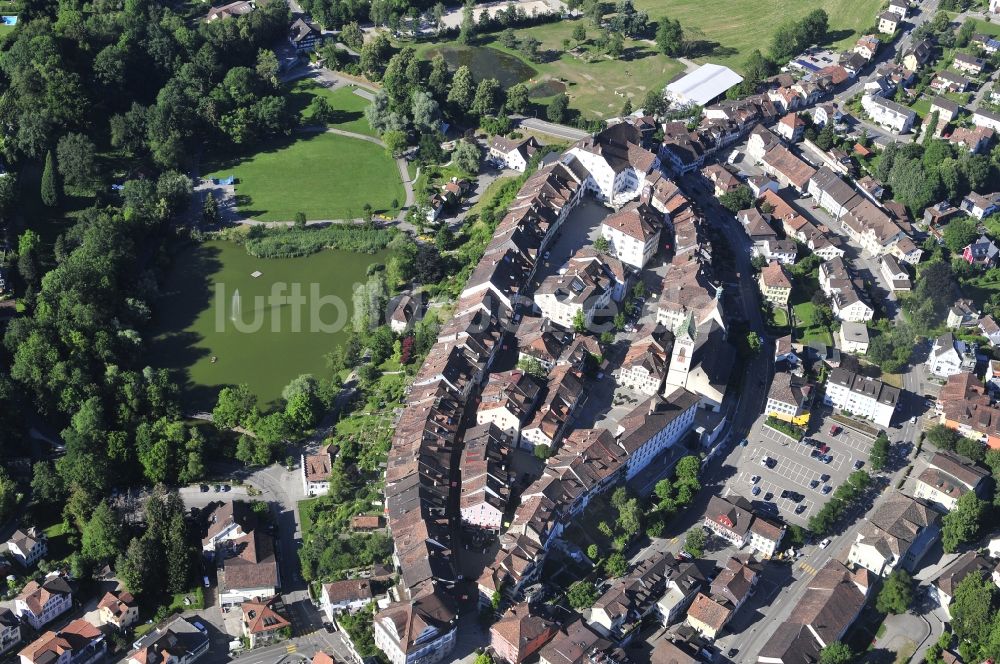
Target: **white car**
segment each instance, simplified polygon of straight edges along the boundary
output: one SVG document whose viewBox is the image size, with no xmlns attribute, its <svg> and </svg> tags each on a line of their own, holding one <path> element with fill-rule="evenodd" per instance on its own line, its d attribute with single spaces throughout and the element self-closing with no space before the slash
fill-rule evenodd
<svg viewBox="0 0 1000 664">
<path fill-rule="evenodd" d="M 917 420 L 917 417 L 915 416 L 913 417 L 911 417 L 910 422 L 911 424 L 915 424 Z"/>
<path fill-rule="evenodd" d="M 826 548 L 830 543 L 832 541 L 828 538 L 824 538 L 819 544 L 819 547 L 822 549 Z"/>
<path fill-rule="evenodd" d="M 761 459 L 760 465 L 764 467 L 768 467 L 769 458 L 766 456 Z"/>
</svg>

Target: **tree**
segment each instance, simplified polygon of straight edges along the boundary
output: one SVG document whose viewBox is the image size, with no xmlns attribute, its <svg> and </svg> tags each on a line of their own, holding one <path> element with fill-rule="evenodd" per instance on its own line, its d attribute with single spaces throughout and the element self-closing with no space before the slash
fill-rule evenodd
<svg viewBox="0 0 1000 664">
<path fill-rule="evenodd" d="M 442 55 L 436 55 L 431 63 L 431 70 L 427 84 L 430 91 L 439 99 L 446 98 L 449 91 L 449 81 L 450 77 L 447 63 Z"/>
<path fill-rule="evenodd" d="M 885 467 L 888 460 L 889 446 L 889 440 L 884 431 L 881 431 L 874 442 L 870 452 L 869 460 L 872 470 L 879 471 Z"/>
<path fill-rule="evenodd" d="M 976 644 L 985 642 L 990 630 L 997 602 L 997 589 L 988 575 L 975 571 L 962 578 L 955 588 L 949 610 L 951 614 L 953 631 L 960 640 Z"/>
<path fill-rule="evenodd" d="M 506 28 L 501 34 L 499 39 L 501 44 L 505 47 L 512 50 L 517 49 L 518 44 L 518 40 L 513 28 Z"/>
<path fill-rule="evenodd" d="M 56 473 L 51 463 L 46 461 L 35 462 L 32 468 L 32 477 L 31 486 L 33 500 L 54 504 L 65 499 L 66 491 L 60 475 Z"/>
<path fill-rule="evenodd" d="M 238 386 L 223 388 L 219 394 L 216 406 L 213 410 L 213 422 L 219 429 L 231 429 L 238 426 L 251 427 L 258 414 L 255 396 L 245 383 Z"/>
<path fill-rule="evenodd" d="M 977 238 L 978 234 L 975 222 L 967 218 L 954 218 L 946 225 L 942 234 L 945 244 L 952 253 L 960 255 L 963 249 Z"/>
<path fill-rule="evenodd" d="M 169 529 L 167 531 L 167 541 L 165 549 L 165 555 L 167 562 L 167 590 L 171 593 L 181 593 L 188 589 L 192 570 L 192 550 L 187 541 L 187 526 L 182 512 L 176 512 L 171 516 Z"/>
<path fill-rule="evenodd" d="M 608 253 L 610 246 L 609 242 L 604 236 L 600 236 L 594 240 L 593 246 L 595 250 L 601 253 Z"/>
<path fill-rule="evenodd" d="M 506 95 L 506 110 L 510 113 L 521 114 L 527 109 L 529 102 L 529 94 L 528 89 L 523 83 L 519 83 L 508 88 Z"/>
<path fill-rule="evenodd" d="M 363 34 L 357 21 L 351 21 L 342 27 L 339 35 L 341 42 L 353 50 L 357 50 L 361 48 L 363 44 Z"/>
<path fill-rule="evenodd" d="M 478 147 L 472 143 L 463 140 L 456 145 L 452 154 L 452 159 L 456 166 L 465 172 L 471 175 L 475 175 L 479 172 L 480 164 L 480 155 Z"/>
<path fill-rule="evenodd" d="M 96 563 L 114 560 L 120 551 L 121 541 L 121 532 L 116 515 L 103 499 L 94 510 L 89 522 L 84 527 L 81 538 L 81 553 L 89 561 Z"/>
<path fill-rule="evenodd" d="M 876 605 L 877 610 L 882 613 L 901 614 L 908 611 L 913 601 L 913 580 L 907 572 L 901 569 L 895 569 L 888 576 L 877 598 Z"/>
<path fill-rule="evenodd" d="M 536 63 L 541 62 L 542 56 L 540 49 L 541 43 L 539 40 L 532 36 L 528 36 L 521 42 L 521 50 L 529 60 Z"/>
<path fill-rule="evenodd" d="M 753 331 L 747 332 L 746 339 L 747 345 L 750 351 L 755 354 L 759 352 L 761 347 L 761 340 L 758 334 Z"/>
<path fill-rule="evenodd" d="M 597 592 L 593 583 L 588 581 L 577 581 L 572 584 L 567 593 L 567 598 L 571 607 L 576 610 L 583 610 L 591 607 L 597 598 Z"/>
<path fill-rule="evenodd" d="M 747 185 L 740 185 L 740 186 L 726 193 L 719 197 L 719 202 L 728 210 L 734 214 L 740 211 L 752 207 L 754 200 L 752 192 Z"/>
<path fill-rule="evenodd" d="M 11 516 L 17 506 L 18 500 L 17 483 L 0 467 L 0 519 L 6 519 Z"/>
<path fill-rule="evenodd" d="M 583 42 L 587 39 L 587 35 L 585 26 L 581 23 L 576 25 L 573 29 L 572 34 L 572 38 L 579 43 Z"/>
<path fill-rule="evenodd" d="M 407 136 L 405 132 L 397 130 L 392 130 L 385 132 L 382 136 L 382 140 L 385 144 L 385 150 L 387 155 L 392 159 L 396 159 L 402 156 L 405 152 L 408 146 Z"/>
<path fill-rule="evenodd" d="M 955 508 L 942 517 L 942 542 L 945 553 L 953 553 L 960 545 L 973 540 L 978 532 L 987 504 L 971 491 L 962 495 L 958 500 Z"/>
<path fill-rule="evenodd" d="M 468 0 L 463 7 L 463 12 L 458 41 L 463 44 L 467 45 L 471 43 L 475 35 L 475 24 L 473 10 L 473 4 L 471 0 Z"/>
<path fill-rule="evenodd" d="M 221 221 L 221 216 L 216 199 L 211 191 L 206 193 L 203 203 L 202 216 L 202 223 L 210 227 L 218 225 Z"/>
<path fill-rule="evenodd" d="M 471 107 L 471 112 L 481 117 L 496 114 L 500 106 L 502 90 L 499 81 L 494 78 L 488 78 L 481 80 L 478 86 Z"/>
<path fill-rule="evenodd" d="M 569 101 L 565 93 L 560 93 L 551 101 L 546 110 L 546 116 L 549 121 L 555 123 L 560 123 L 565 120 Z"/>
<path fill-rule="evenodd" d="M 46 154 L 40 192 L 42 203 L 49 207 L 53 207 L 59 204 L 61 188 L 58 179 L 58 175 L 56 171 L 55 158 L 50 149 Z"/>
<path fill-rule="evenodd" d="M 658 23 L 655 40 L 658 50 L 663 54 L 670 57 L 675 57 L 683 53 L 684 45 L 684 38 L 682 26 L 678 20 L 667 17 L 662 17 Z"/>
<path fill-rule="evenodd" d="M 928 429 L 926 433 L 926 439 L 937 448 L 944 450 L 954 450 L 957 442 L 960 436 L 956 431 L 942 424 L 936 424 Z"/>
<path fill-rule="evenodd" d="M 624 576 L 628 571 L 628 563 L 623 554 L 619 552 L 615 552 L 609 556 L 605 563 L 605 570 L 608 575 L 616 578 Z"/>
<path fill-rule="evenodd" d="M 127 590 L 134 595 L 141 595 L 147 587 L 146 582 L 152 570 L 153 557 L 148 541 L 145 537 L 137 537 L 131 540 L 124 554 L 119 554 L 115 564 L 115 572 Z"/>
<path fill-rule="evenodd" d="M 527 357 L 520 360 L 517 365 L 519 369 L 537 378 L 544 380 L 547 376 L 547 372 L 540 362 L 536 358 Z"/>
<path fill-rule="evenodd" d="M 452 79 L 451 86 L 448 92 L 447 99 L 448 103 L 453 105 L 456 109 L 463 113 L 469 112 L 474 97 L 473 80 L 471 71 L 468 66 L 463 65 L 457 69 Z"/>
<path fill-rule="evenodd" d="M 624 39 L 623 34 L 616 32 L 610 34 L 606 37 L 604 51 L 612 58 L 618 59 L 624 52 Z"/>
<path fill-rule="evenodd" d="M 684 550 L 691 555 L 697 558 L 704 555 L 704 548 L 706 541 L 706 536 L 704 531 L 699 525 L 688 532 L 684 545 Z"/>
<path fill-rule="evenodd" d="M 389 55 L 391 51 L 391 45 L 385 33 L 377 32 L 373 38 L 361 47 L 359 66 L 363 74 L 375 80 L 380 80 L 387 64 Z"/>
<path fill-rule="evenodd" d="M 573 331 L 579 334 L 586 332 L 587 328 L 587 322 L 582 309 L 580 309 L 575 314 L 572 321 Z"/>
<path fill-rule="evenodd" d="M 701 488 L 699 477 L 701 469 L 701 463 L 698 457 L 693 455 L 686 455 L 679 460 L 674 471 L 676 485 L 686 485 L 696 492 Z"/>
<path fill-rule="evenodd" d="M 83 134 L 77 133 L 69 133 L 58 140 L 56 153 L 59 172 L 66 183 L 72 186 L 84 188 L 90 188 L 96 184 L 96 149 L 92 140 Z"/>
<path fill-rule="evenodd" d="M 820 652 L 820 664 L 849 664 L 856 656 L 847 645 L 840 641 L 833 641 L 823 648 Z"/>
<path fill-rule="evenodd" d="M 600 554 L 598 545 L 595 542 L 587 546 L 586 554 L 591 561 L 596 561 L 599 557 Z"/>
<path fill-rule="evenodd" d="M 439 119 L 439 108 L 438 104 L 426 90 L 415 90 L 412 95 L 411 102 L 411 116 L 414 127 L 422 135 L 432 134 L 437 131 Z"/>
</svg>

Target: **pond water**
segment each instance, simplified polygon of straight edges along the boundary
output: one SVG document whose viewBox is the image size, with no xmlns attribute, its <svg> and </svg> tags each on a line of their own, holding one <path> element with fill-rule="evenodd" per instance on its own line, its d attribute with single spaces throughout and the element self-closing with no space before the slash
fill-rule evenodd
<svg viewBox="0 0 1000 664">
<path fill-rule="evenodd" d="M 249 256 L 241 245 L 224 241 L 212 241 L 186 247 L 176 256 L 159 300 L 155 304 L 154 337 L 151 350 L 151 365 L 175 370 L 189 408 L 212 410 L 219 388 L 246 382 L 265 408 L 279 398 L 283 386 L 302 373 L 326 376 L 324 355 L 344 340 L 351 317 L 353 284 L 365 282 L 367 266 L 387 260 L 384 254 L 371 255 L 329 250 L 305 257 L 285 259 L 260 259 Z"/>
<path fill-rule="evenodd" d="M 504 88 L 526 81 L 536 74 L 536 70 L 519 59 L 509 54 L 490 47 L 447 45 L 431 49 L 426 53 L 429 60 L 441 54 L 451 69 L 456 69 L 461 66 L 468 66 L 476 82 L 486 78 L 496 78 Z"/>
</svg>

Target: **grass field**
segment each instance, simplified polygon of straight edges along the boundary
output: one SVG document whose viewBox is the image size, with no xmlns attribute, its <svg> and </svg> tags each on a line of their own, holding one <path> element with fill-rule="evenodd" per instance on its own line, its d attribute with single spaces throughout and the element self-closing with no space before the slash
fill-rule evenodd
<svg viewBox="0 0 1000 664">
<path fill-rule="evenodd" d="M 396 165 L 378 145 L 361 140 L 327 133 L 301 136 L 291 142 L 278 143 L 249 157 L 240 158 L 216 167 L 204 177 L 223 177 L 234 174 L 237 179 L 236 191 L 239 208 L 245 216 L 265 221 L 291 221 L 297 212 L 303 212 L 310 221 L 361 217 L 364 204 L 369 203 L 376 213 L 395 213 L 406 197 Z"/>
<path fill-rule="evenodd" d="M 652 46 L 640 41 L 626 40 L 624 56 L 616 60 L 581 52 L 579 56 L 564 51 L 563 40 L 570 39 L 572 49 L 578 45 L 570 36 L 576 25 L 584 24 L 589 37 L 580 47 L 585 52 L 599 32 L 589 23 L 579 19 L 515 30 L 519 41 L 531 35 L 541 43 L 540 51 L 544 54 L 542 63 L 529 62 L 520 51 L 506 48 L 499 43 L 497 34 L 485 36 L 478 47 L 467 47 L 454 42 L 427 44 L 418 49 L 418 54 L 429 59 L 442 49 L 453 67 L 467 61 L 477 79 L 493 77 L 506 82 L 524 81 L 531 91 L 532 101 L 542 107 L 563 90 L 570 98 L 570 108 L 590 118 L 613 117 L 620 112 L 626 95 L 639 105 L 648 90 L 662 88 L 684 70 L 681 63 L 656 52 Z M 476 51 L 485 45 L 494 51 Z M 495 56 L 495 51 L 504 54 L 504 58 Z"/>
<path fill-rule="evenodd" d="M 829 16 L 832 46 L 842 48 L 853 43 L 858 35 L 874 26 L 876 13 L 884 3 L 880 0 L 830 0 L 820 3 L 809 0 L 769 0 L 765 2 L 753 2 L 749 0 L 717 0 L 709 4 L 702 0 L 635 0 L 636 8 L 648 12 L 653 22 L 664 16 L 679 20 L 685 32 L 685 39 L 702 42 L 698 49 L 705 53 L 694 58 L 699 62 L 711 62 L 741 69 L 744 59 L 753 49 L 758 48 L 766 54 L 775 31 L 783 22 L 800 19 L 816 8 L 823 8 Z"/>
<path fill-rule="evenodd" d="M 375 135 L 364 116 L 364 110 L 368 104 L 367 100 L 354 92 L 356 88 L 352 86 L 345 86 L 332 90 L 311 79 L 301 79 L 288 86 L 288 97 L 292 110 L 298 114 L 306 124 L 310 122 L 311 116 L 308 107 L 314 97 L 319 96 L 325 97 L 331 106 L 338 111 L 337 116 L 327 125 L 344 130 L 369 135 Z"/>
<path fill-rule="evenodd" d="M 830 345 L 833 343 L 832 336 L 828 329 L 815 323 L 814 319 L 815 311 L 815 306 L 810 300 L 793 305 L 793 308 L 796 325 L 793 336 L 796 341 L 805 343 L 814 340 L 818 340 Z"/>
</svg>

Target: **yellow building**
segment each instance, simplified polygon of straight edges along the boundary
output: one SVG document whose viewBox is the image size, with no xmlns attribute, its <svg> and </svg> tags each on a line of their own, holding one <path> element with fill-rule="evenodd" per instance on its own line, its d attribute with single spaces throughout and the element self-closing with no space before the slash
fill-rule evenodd
<svg viewBox="0 0 1000 664">
<path fill-rule="evenodd" d="M 797 426 L 806 426 L 810 416 L 810 406 L 811 386 L 789 373 L 785 372 L 776 372 L 769 391 L 765 411 L 768 415 L 793 424 Z"/>
</svg>

